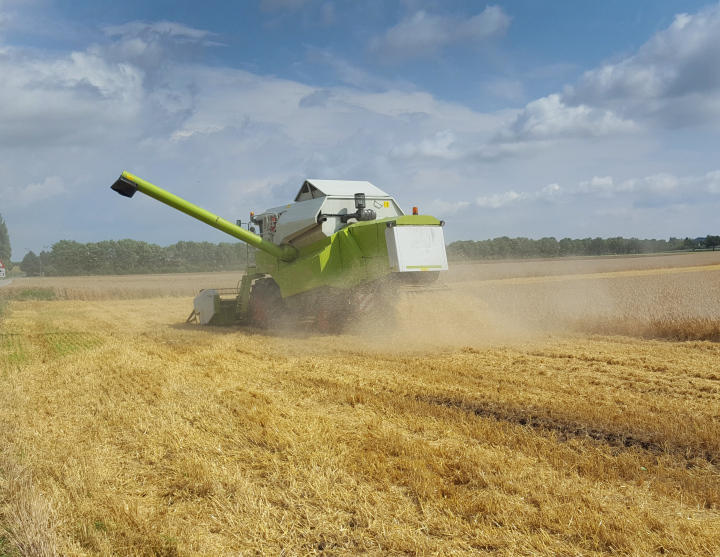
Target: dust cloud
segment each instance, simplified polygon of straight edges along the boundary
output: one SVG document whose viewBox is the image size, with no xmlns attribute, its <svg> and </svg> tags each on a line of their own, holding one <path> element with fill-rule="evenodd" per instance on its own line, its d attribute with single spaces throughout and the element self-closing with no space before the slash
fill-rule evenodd
<svg viewBox="0 0 720 557">
<path fill-rule="evenodd" d="M 505 262 L 500 265 L 485 264 L 463 265 L 451 270 L 441 279 L 443 289 L 400 294 L 394 308 L 380 315 L 358 320 L 349 332 L 366 345 L 384 350 L 436 352 L 461 346 L 478 347 L 525 344 L 551 335 L 586 334 L 620 335 L 679 340 L 720 340 L 720 266 L 716 264 L 681 267 L 677 266 L 678 255 L 664 258 L 601 261 Z M 654 269 L 650 263 L 663 266 Z"/>
</svg>

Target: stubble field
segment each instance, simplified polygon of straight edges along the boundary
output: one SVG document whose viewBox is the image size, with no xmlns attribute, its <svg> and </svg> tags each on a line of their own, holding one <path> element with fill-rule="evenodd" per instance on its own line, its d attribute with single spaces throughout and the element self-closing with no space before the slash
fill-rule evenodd
<svg viewBox="0 0 720 557">
<path fill-rule="evenodd" d="M 360 323 L 345 335 L 324 336 L 301 330 L 268 332 L 247 328 L 203 328 L 185 325 L 193 293 L 203 286 L 235 286 L 237 274 L 18 280 L 0 292 L 11 303 L 0 324 L 0 555 L 718 555 L 720 546 L 720 252 L 662 257 L 456 265 L 444 279 L 447 290 L 401 298 L 396 321 Z M 18 300 L 27 288 L 53 289 L 59 301 Z"/>
</svg>

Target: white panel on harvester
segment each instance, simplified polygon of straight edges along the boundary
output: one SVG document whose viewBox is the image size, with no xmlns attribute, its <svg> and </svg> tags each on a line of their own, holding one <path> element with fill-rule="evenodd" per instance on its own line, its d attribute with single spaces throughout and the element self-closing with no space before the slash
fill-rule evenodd
<svg viewBox="0 0 720 557">
<path fill-rule="evenodd" d="M 194 310 L 198 317 L 200 324 L 204 325 L 208 324 L 214 315 L 220 311 L 219 293 L 214 289 L 204 289 L 193 299 Z"/>
<path fill-rule="evenodd" d="M 441 226 L 393 226 L 385 229 L 386 239 L 391 270 L 395 272 L 436 271 L 448 270 L 443 231 Z"/>
</svg>

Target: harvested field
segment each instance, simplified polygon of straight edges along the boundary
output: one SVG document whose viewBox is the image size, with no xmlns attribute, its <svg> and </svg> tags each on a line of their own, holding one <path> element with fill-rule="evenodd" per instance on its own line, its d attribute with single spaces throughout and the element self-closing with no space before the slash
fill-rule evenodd
<svg viewBox="0 0 720 557">
<path fill-rule="evenodd" d="M 631 256 L 611 256 L 576 258 L 515 260 L 491 260 L 479 262 L 455 263 L 447 280 L 454 282 L 515 278 L 576 275 L 616 272 L 684 268 L 720 264 L 720 251 L 716 252 L 684 252 L 673 254 L 650 254 Z"/>
<path fill-rule="evenodd" d="M 483 555 L 718 555 L 720 546 L 720 253 L 672 267 L 662 258 L 616 260 L 591 270 L 584 259 L 528 275 L 528 263 L 505 264 L 504 275 L 486 273 L 484 264 L 450 271 L 447 290 L 402 298 L 395 330 L 361 323 L 346 335 L 322 336 L 300 331 L 264 332 L 247 328 L 202 328 L 184 325 L 193 291 L 238 276 L 208 275 L 189 295 L 175 276 L 142 287 L 142 276 L 130 288 L 123 277 L 29 284 L 34 288 L 66 288 L 73 300 L 12 300 L 0 326 L 0 555 Z M 139 299 L 164 283 L 168 297 Z M 94 294 L 81 298 L 82 287 Z"/>
<path fill-rule="evenodd" d="M 217 273 L 198 273 L 151 275 L 87 276 L 79 277 L 38 277 L 15 279 L 12 284 L 3 289 L 3 296 L 9 297 L 26 289 L 46 290 L 52 292 L 57 300 L 112 300 L 195 296 L 202 288 L 235 288 L 242 275 L 242 272 L 219 272 Z"/>
</svg>

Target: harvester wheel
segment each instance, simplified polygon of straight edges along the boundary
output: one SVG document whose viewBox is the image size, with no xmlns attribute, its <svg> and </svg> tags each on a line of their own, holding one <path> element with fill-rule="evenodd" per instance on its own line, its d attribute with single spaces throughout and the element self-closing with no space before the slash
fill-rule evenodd
<svg viewBox="0 0 720 557">
<path fill-rule="evenodd" d="M 336 326 L 334 316 L 332 310 L 327 306 L 321 305 L 317 308 L 316 315 L 316 326 L 318 331 L 323 334 L 328 334 L 336 330 Z"/>
<path fill-rule="evenodd" d="M 316 330 L 322 334 L 342 333 L 346 328 L 350 315 L 347 293 L 329 290 L 324 292 L 314 300 L 314 309 L 315 325 Z"/>
<path fill-rule="evenodd" d="M 252 323 L 259 328 L 268 328 L 279 319 L 280 315 L 275 315 L 282 300 L 279 287 L 275 281 L 271 278 L 263 278 L 256 281 L 253 285 L 250 293 L 249 308 Z"/>
</svg>

